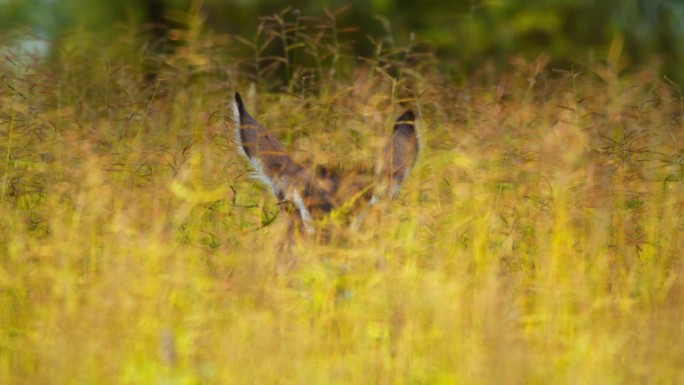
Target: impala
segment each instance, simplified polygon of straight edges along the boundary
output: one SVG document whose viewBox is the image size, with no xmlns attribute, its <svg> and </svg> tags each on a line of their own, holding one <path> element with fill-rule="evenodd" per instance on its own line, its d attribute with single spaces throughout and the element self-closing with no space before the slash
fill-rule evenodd
<svg viewBox="0 0 684 385">
<path fill-rule="evenodd" d="M 342 213 L 342 217 L 350 218 L 349 214 L 358 213 L 355 220 L 348 220 L 353 228 L 358 228 L 367 210 L 381 200 L 394 198 L 416 162 L 420 147 L 415 125 L 415 115 L 411 110 L 407 110 L 399 117 L 394 125 L 392 133 L 373 169 L 365 170 L 356 169 L 345 171 L 341 168 L 318 167 L 313 171 L 299 164 L 292 159 L 274 136 L 248 113 L 239 93 L 236 93 L 233 105 L 234 139 L 238 150 L 249 162 L 254 171 L 253 176 L 267 186 L 281 203 L 289 202 L 290 234 L 302 228 L 307 235 L 311 235 L 324 229 L 330 218 Z"/>
</svg>

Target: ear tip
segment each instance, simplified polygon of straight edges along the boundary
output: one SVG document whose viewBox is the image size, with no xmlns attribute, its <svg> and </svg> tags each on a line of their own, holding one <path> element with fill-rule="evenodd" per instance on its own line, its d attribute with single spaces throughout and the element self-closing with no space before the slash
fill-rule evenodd
<svg viewBox="0 0 684 385">
<path fill-rule="evenodd" d="M 244 110 L 244 105 L 241 96 L 239 92 L 235 92 L 235 102 L 241 114 Z"/>
<path fill-rule="evenodd" d="M 397 120 L 397 123 L 408 124 L 414 124 L 415 118 L 415 114 L 411 109 L 407 109 Z"/>
<path fill-rule="evenodd" d="M 400 120 L 407 120 L 407 121 L 411 120 L 415 120 L 415 114 L 411 109 L 407 109 L 402 115 L 400 118 Z"/>
</svg>

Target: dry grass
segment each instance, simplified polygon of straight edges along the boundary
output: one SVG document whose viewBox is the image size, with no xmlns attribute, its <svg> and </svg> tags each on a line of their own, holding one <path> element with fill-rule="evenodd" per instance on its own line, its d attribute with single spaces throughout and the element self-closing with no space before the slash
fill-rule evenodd
<svg viewBox="0 0 684 385">
<path fill-rule="evenodd" d="M 297 48 L 317 59 L 299 67 L 288 56 L 286 75 L 267 58 L 240 54 L 231 47 L 238 42 L 193 34 L 166 62 L 153 86 L 140 80 L 149 56 L 126 50 L 126 41 L 65 51 L 50 65 L 28 64 L 28 58 L 4 56 L 0 97 L 0 178 L 0 377 L 4 384 L 222 384 L 403 383 L 672 384 L 684 382 L 684 219 L 684 128 L 680 89 L 650 72 L 618 77 L 617 70 L 597 63 L 580 73 L 549 71 L 542 59 L 528 64 L 517 59 L 510 74 L 488 73 L 457 84 L 439 74 L 429 57 L 417 54 L 384 61 L 345 59 L 330 36 L 310 33 Z M 248 168 L 229 143 L 227 104 L 235 88 L 242 91 L 256 117 L 273 130 L 302 162 L 371 162 L 398 111 L 410 105 L 420 112 L 424 151 L 399 198 L 358 232 L 326 245 L 304 240 L 285 250 L 280 246 L 287 228 L 273 197 L 246 177 Z M 285 93 L 264 91 L 282 74 Z M 265 70 L 256 78 L 248 65 Z M 278 31 L 270 20 L 263 31 Z M 379 50 L 391 59 L 395 52 Z"/>
</svg>

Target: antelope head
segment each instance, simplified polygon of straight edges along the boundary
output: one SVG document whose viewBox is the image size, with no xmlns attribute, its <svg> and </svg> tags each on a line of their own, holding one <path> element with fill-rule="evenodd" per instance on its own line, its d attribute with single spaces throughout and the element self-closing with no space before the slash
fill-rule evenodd
<svg viewBox="0 0 684 385">
<path fill-rule="evenodd" d="M 279 201 L 291 203 L 290 229 L 303 229 L 306 234 L 310 235 L 319 231 L 326 219 L 340 211 L 359 214 L 350 225 L 358 229 L 366 210 L 383 199 L 394 199 L 415 163 L 419 152 L 419 143 L 415 126 L 415 115 L 411 110 L 407 110 L 397 119 L 392 132 L 373 170 L 353 170 L 346 173 L 338 169 L 323 167 L 318 167 L 314 171 L 304 167 L 293 160 L 274 136 L 248 113 L 239 93 L 236 93 L 233 105 L 234 139 L 238 152 L 248 160 L 254 172 L 253 176 L 267 186 Z"/>
</svg>

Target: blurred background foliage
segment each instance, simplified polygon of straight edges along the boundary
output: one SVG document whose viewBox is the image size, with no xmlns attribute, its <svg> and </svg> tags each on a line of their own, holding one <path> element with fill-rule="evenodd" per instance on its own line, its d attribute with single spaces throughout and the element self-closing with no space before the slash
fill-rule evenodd
<svg viewBox="0 0 684 385">
<path fill-rule="evenodd" d="M 485 63 L 501 68 L 507 66 L 511 56 L 522 56 L 529 60 L 547 54 L 553 65 L 567 68 L 570 64 L 606 60 L 611 47 L 618 47 L 620 63 L 613 63 L 619 70 L 647 65 L 662 68 L 664 74 L 680 83 L 684 78 L 684 0 L 458 0 L 454 1 L 432 0 L 413 1 L 401 0 L 342 1 L 306 0 L 273 1 L 231 0 L 122 0 L 118 1 L 90 0 L 0 0 L 0 25 L 4 43 L 47 52 L 72 44 L 83 44 L 83 31 L 92 33 L 103 41 L 122 34 L 139 37 L 153 49 L 162 50 L 169 48 L 164 41 L 172 30 L 187 28 L 182 15 L 195 11 L 201 14 L 203 31 L 254 39 L 261 17 L 277 14 L 292 18 L 301 16 L 314 17 L 348 6 L 345 11 L 336 14 L 337 25 L 347 28 L 344 35 L 350 54 L 369 57 L 377 47 L 377 41 L 407 45 L 414 35 L 418 41 L 428 43 L 443 63 L 461 73 L 472 73 Z"/>
</svg>

